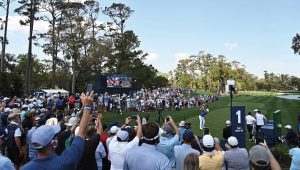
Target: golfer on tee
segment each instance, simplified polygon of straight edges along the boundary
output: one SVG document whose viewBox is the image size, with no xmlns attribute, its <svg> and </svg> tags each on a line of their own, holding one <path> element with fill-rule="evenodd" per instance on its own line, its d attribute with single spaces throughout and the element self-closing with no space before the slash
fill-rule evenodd
<svg viewBox="0 0 300 170">
<path fill-rule="evenodd" d="M 204 105 L 202 105 L 200 109 L 199 117 L 200 123 L 200 130 L 204 130 L 203 129 L 205 125 L 205 121 L 204 117 L 208 114 L 209 110 L 208 108 L 206 109 L 204 109 Z"/>
</svg>

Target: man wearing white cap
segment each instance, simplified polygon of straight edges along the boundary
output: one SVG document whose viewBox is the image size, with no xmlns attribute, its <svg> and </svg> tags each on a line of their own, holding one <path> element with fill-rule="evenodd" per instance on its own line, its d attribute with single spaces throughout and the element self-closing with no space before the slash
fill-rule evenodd
<svg viewBox="0 0 300 170">
<path fill-rule="evenodd" d="M 118 130 L 118 127 L 116 126 L 112 126 L 110 129 L 110 137 L 107 138 L 106 143 L 107 148 L 108 147 L 112 139 L 116 134 Z"/>
<path fill-rule="evenodd" d="M 199 157 L 199 168 L 202 169 L 206 170 L 215 169 L 221 169 L 221 168 L 223 164 L 224 156 L 218 143 L 216 143 L 211 135 L 204 135 L 203 140 L 203 144 L 204 154 Z"/>
<path fill-rule="evenodd" d="M 226 123 L 226 125 L 223 129 L 223 138 L 227 140 L 231 135 L 232 137 L 232 130 L 231 123 L 228 119 L 225 123 Z"/>
<path fill-rule="evenodd" d="M 7 126 L 6 131 L 8 135 L 8 139 L 6 144 L 8 155 L 8 156 L 12 161 L 17 169 L 19 169 L 21 162 L 21 157 L 22 147 L 21 143 L 22 131 L 20 125 L 20 121 L 19 114 L 17 113 L 10 113 L 8 116 L 8 120 L 11 121 L 9 125 Z M 24 137 L 23 139 L 25 139 Z"/>
<path fill-rule="evenodd" d="M 224 160 L 225 168 L 229 170 L 238 169 L 249 169 L 249 158 L 247 150 L 244 148 L 240 148 L 236 145 L 238 145 L 238 141 L 236 137 L 232 136 L 230 137 L 229 137 L 226 144 L 225 145 L 227 149 L 224 154 Z"/>
<path fill-rule="evenodd" d="M 180 142 L 184 141 L 183 140 L 183 135 L 186 130 L 185 127 L 185 121 L 182 120 L 179 124 L 178 131 L 179 129 L 180 135 Z"/>
<path fill-rule="evenodd" d="M 256 115 L 256 131 L 259 132 L 261 127 L 267 122 L 267 117 L 266 119 L 265 115 L 261 114 L 261 111 L 257 110 L 256 113 L 255 117 Z"/>
<path fill-rule="evenodd" d="M 298 145 L 298 137 L 295 131 L 293 130 L 291 125 L 286 125 L 285 127 L 287 130 L 287 134 L 281 138 L 285 139 L 284 140 L 284 143 L 288 144 L 289 146 L 294 147 Z"/>
<path fill-rule="evenodd" d="M 33 133 L 31 141 L 33 146 L 37 149 L 38 153 L 38 159 L 35 159 L 28 163 L 24 165 L 21 169 L 28 170 L 42 169 L 47 170 L 72 170 L 76 169 L 82 155 L 84 149 L 84 145 L 87 129 L 88 128 L 80 128 L 79 131 L 75 137 L 71 146 L 69 147 L 59 156 L 55 154 L 55 149 L 57 146 L 56 134 L 61 130 L 59 125 L 48 126 L 50 125 L 45 125 L 36 129 Z M 93 92 L 90 93 L 86 93 L 86 95 L 82 94 L 81 99 L 82 99 L 84 108 L 83 115 L 80 122 L 80 127 L 87 127 L 90 117 L 92 107 L 93 99 Z"/>
</svg>

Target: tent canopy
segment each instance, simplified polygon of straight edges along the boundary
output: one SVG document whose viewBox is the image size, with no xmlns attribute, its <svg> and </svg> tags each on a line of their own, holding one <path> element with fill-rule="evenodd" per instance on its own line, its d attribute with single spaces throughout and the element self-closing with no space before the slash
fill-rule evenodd
<svg viewBox="0 0 300 170">
<path fill-rule="evenodd" d="M 62 96 L 69 96 L 69 91 L 62 89 L 42 89 L 40 90 L 46 94 L 46 95 L 50 95 L 57 94 L 60 92 Z"/>
</svg>

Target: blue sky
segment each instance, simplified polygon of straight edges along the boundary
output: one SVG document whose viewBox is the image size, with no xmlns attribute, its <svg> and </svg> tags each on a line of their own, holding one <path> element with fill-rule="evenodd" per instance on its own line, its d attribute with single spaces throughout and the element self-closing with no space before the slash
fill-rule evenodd
<svg viewBox="0 0 300 170">
<path fill-rule="evenodd" d="M 292 38 L 297 32 L 300 33 L 300 9 L 299 11 L 300 1 L 296 0 L 285 1 L 273 0 L 243 0 L 189 0 L 185 1 L 173 0 L 166 0 L 162 1 L 154 0 L 123 0 L 117 1 L 103 0 L 98 2 L 103 6 L 108 6 L 114 2 L 119 2 L 124 3 L 131 7 L 135 12 L 126 22 L 126 29 L 132 29 L 138 35 L 141 42 L 141 49 L 150 54 L 145 63 L 153 64 L 159 71 L 166 72 L 175 68 L 178 60 L 187 57 L 192 54 L 196 54 L 200 51 L 204 51 L 212 54 L 216 56 L 221 54 L 231 61 L 235 60 L 246 66 L 247 71 L 256 75 L 262 77 L 264 69 L 271 72 L 300 76 L 300 56 L 294 55 L 291 48 Z M 27 52 L 27 33 L 26 28 L 19 26 L 16 22 L 9 25 L 9 32 L 8 37 L 10 42 L 7 52 L 18 54 Z M 51 58 L 44 55 L 36 46 L 33 51 L 41 58 Z M 37 30 L 46 30 L 47 25 L 43 23 L 38 23 L 35 28 Z M 107 21 L 106 17 L 100 15 L 99 19 L 102 21 Z M 18 17 L 13 18 L 17 21 Z M 3 10 L 0 14 L 3 15 Z"/>
</svg>

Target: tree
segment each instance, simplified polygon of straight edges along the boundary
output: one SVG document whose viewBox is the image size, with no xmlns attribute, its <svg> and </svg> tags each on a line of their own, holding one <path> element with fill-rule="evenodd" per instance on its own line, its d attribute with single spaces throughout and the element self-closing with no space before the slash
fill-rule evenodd
<svg viewBox="0 0 300 170">
<path fill-rule="evenodd" d="M 47 88 L 48 81 L 47 76 L 48 78 L 48 74 L 44 69 L 45 67 L 42 62 L 40 62 L 39 58 L 38 60 L 36 55 L 33 55 L 32 58 L 32 68 L 33 72 L 32 77 L 32 87 L 33 89 L 40 88 Z M 21 75 L 22 79 L 24 79 L 26 78 L 25 71 L 28 64 L 26 63 L 28 62 L 27 57 L 28 59 L 27 54 L 21 54 L 17 56 L 17 60 L 16 71 L 17 72 Z"/>
<path fill-rule="evenodd" d="M 39 19 L 39 18 L 35 16 L 39 9 L 39 0 L 22 0 L 18 2 L 22 5 L 16 9 L 15 8 L 15 12 L 16 12 L 22 16 L 26 16 L 28 18 L 25 20 L 20 20 L 20 24 L 23 25 L 29 25 L 28 51 L 27 58 L 26 74 L 25 83 L 25 94 L 29 95 L 31 88 L 32 68 L 32 42 L 34 37 L 33 36 L 33 31 L 34 21 Z"/>
<path fill-rule="evenodd" d="M 125 5 L 126 4 L 118 3 L 113 3 L 110 7 L 106 7 L 103 12 L 106 15 L 110 17 L 117 26 L 120 31 L 121 35 L 122 34 L 124 33 L 125 25 L 125 21 L 131 16 L 134 11 L 135 10 L 131 10 L 130 7 Z"/>
<path fill-rule="evenodd" d="M 139 58 L 142 62 L 147 54 L 144 54 L 142 50 L 138 50 L 136 49 L 140 46 L 140 42 L 137 35 L 135 35 L 133 31 L 126 31 L 122 34 L 116 38 L 114 45 L 115 47 L 113 55 L 109 57 L 106 64 L 105 65 L 108 69 L 109 67 L 109 72 L 116 74 L 127 74 L 131 75 L 132 73 L 132 67 L 136 64 L 134 61 Z"/>
<path fill-rule="evenodd" d="M 291 46 L 292 50 L 293 48 L 294 54 L 296 54 L 300 55 L 300 36 L 298 33 L 294 36 L 296 37 L 293 37 L 292 42 L 292 48 Z"/>
<path fill-rule="evenodd" d="M 217 61 L 214 65 L 213 63 L 212 74 L 212 75 L 214 79 L 217 83 L 216 92 L 220 92 L 224 93 L 225 91 L 226 80 L 229 79 L 229 75 L 230 73 L 231 67 L 230 63 L 227 62 L 225 56 L 221 55 L 219 55 L 217 59 Z"/>
<path fill-rule="evenodd" d="M 208 53 L 206 55 L 205 53 L 201 51 L 197 56 L 196 58 L 197 58 L 196 63 L 198 68 L 203 76 L 204 88 L 206 91 L 210 91 L 212 86 L 212 77 L 211 73 L 213 64 L 215 63 L 217 59 L 212 55 Z"/>
<path fill-rule="evenodd" d="M 4 65 L 4 61 L 6 53 L 6 44 L 8 44 L 7 35 L 8 19 L 10 7 L 10 4 L 15 0 L 1 0 L 0 3 L 0 7 L 2 7 L 5 11 L 6 13 L 4 23 L 5 27 L 4 25 L 4 34 L 2 38 L 1 36 L 2 50 L 1 57 L 0 68 L 0 72 L 2 72 L 2 74 L 5 70 Z"/>
<path fill-rule="evenodd" d="M 87 30 L 85 26 L 84 25 L 85 20 L 84 15 L 85 13 L 84 8 L 84 4 L 80 3 L 67 3 L 62 6 L 62 7 L 66 9 L 63 14 L 61 25 L 59 25 L 60 33 L 59 41 L 60 47 L 64 54 L 66 58 L 71 60 L 72 62 L 72 93 L 76 93 L 76 78 L 79 72 L 79 63 L 82 55 L 83 49 L 85 42 L 85 37 Z"/>
<path fill-rule="evenodd" d="M 56 77 L 55 79 L 56 71 L 56 64 L 58 56 L 57 55 L 59 51 L 58 50 L 58 38 L 59 34 L 58 23 L 59 18 L 62 14 L 62 9 L 61 11 L 62 4 L 60 0 L 41 0 L 41 3 L 40 8 L 44 10 L 47 13 L 40 18 L 40 19 L 48 22 L 49 24 L 49 28 L 48 32 L 39 34 L 39 37 L 45 40 L 45 44 L 39 45 L 43 48 L 43 52 L 46 54 L 50 54 L 52 57 L 52 69 L 51 84 L 51 88 L 54 88 Z"/>
<path fill-rule="evenodd" d="M 152 88 L 154 85 L 155 87 L 157 86 L 154 81 L 158 72 L 155 68 L 151 65 L 144 64 L 144 63 L 141 59 L 138 58 L 134 59 L 133 63 L 136 63 L 132 66 L 131 70 L 131 74 L 128 75 L 132 76 L 133 80 L 135 80 L 143 87 L 148 88 Z"/>
<path fill-rule="evenodd" d="M 94 49 L 95 51 L 94 45 L 95 47 L 97 39 L 96 37 L 98 30 L 99 26 L 98 28 L 97 21 L 96 23 L 99 13 L 100 9 L 99 2 L 93 0 L 89 0 L 84 2 L 85 6 L 85 10 L 87 14 L 87 25 L 90 27 L 91 31 L 90 46 L 92 50 L 90 50 L 93 56 L 95 53 Z"/>
<path fill-rule="evenodd" d="M 181 59 L 183 60 L 179 60 L 179 61 L 176 68 L 174 72 L 175 72 L 175 76 L 176 84 L 181 87 L 188 87 L 191 83 L 192 78 L 191 77 L 189 73 L 188 72 L 188 68 L 191 61 L 190 59 Z"/>
</svg>

